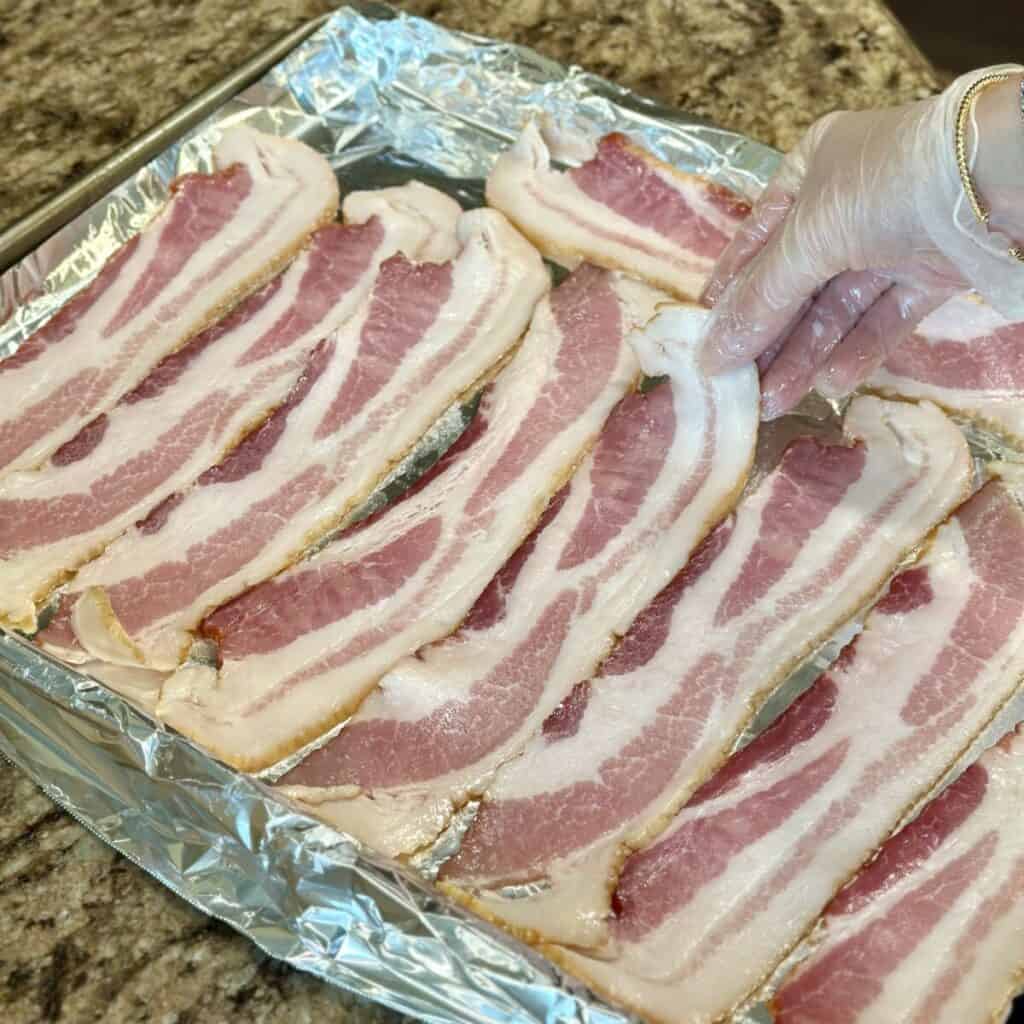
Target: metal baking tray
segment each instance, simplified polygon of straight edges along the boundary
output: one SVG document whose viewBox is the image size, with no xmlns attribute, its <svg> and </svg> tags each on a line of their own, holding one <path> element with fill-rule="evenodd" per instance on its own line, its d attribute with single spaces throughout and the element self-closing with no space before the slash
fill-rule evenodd
<svg viewBox="0 0 1024 1024">
<path fill-rule="evenodd" d="M 0 633 L 0 753 L 24 770 L 51 798 L 101 838 L 199 909 L 230 924 L 275 958 L 426 1021 L 623 1024 L 631 1018 L 605 1005 L 528 948 L 442 899 L 420 877 L 288 806 L 261 781 L 223 765 L 95 681 L 58 663 L 17 635 Z M 420 178 L 471 205 L 481 204 L 484 178 L 496 154 L 512 141 L 526 116 L 545 113 L 589 137 L 622 130 L 674 165 L 699 172 L 752 197 L 776 167 L 779 155 L 765 146 L 642 98 L 577 68 L 566 68 L 521 47 L 450 31 L 375 4 L 346 8 L 296 29 L 0 236 L 0 355 L 10 350 L 93 276 L 105 259 L 161 204 L 175 172 L 209 168 L 211 141 L 221 123 L 243 119 L 264 130 L 300 137 L 329 157 L 346 191 Z M 779 711 L 837 649 L 833 643 L 792 680 L 770 709 Z M 743 1020 L 771 1019 L 756 1007 Z M 4 309 L 16 311 L 4 325 Z"/>
</svg>

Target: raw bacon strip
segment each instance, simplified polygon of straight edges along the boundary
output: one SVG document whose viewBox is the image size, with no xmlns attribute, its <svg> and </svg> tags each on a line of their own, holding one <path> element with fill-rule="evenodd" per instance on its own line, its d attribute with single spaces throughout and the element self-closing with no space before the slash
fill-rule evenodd
<svg viewBox="0 0 1024 1024">
<path fill-rule="evenodd" d="M 85 675 L 91 676 L 152 715 L 155 711 L 161 687 L 168 674 L 136 666 L 123 666 L 101 661 L 88 661 L 76 666 L 76 670 Z"/>
<path fill-rule="evenodd" d="M 77 568 L 168 496 L 190 483 L 284 398 L 316 343 L 347 320 L 367 298 L 381 261 L 397 252 L 437 251 L 443 241 L 451 256 L 460 209 L 453 200 L 420 184 L 373 193 L 354 193 L 345 200 L 346 224 L 321 227 L 294 263 L 280 276 L 245 300 L 228 316 L 165 359 L 109 412 L 91 423 L 57 451 L 44 469 L 13 474 L 0 482 L 0 611 L 23 630 L 35 628 L 35 604 L 46 596 L 62 574 Z"/>
<path fill-rule="evenodd" d="M 939 532 L 919 565 L 897 576 L 852 648 L 767 730 L 733 758 L 695 794 L 660 841 L 627 859 L 615 895 L 614 945 L 603 962 L 561 949 L 555 954 L 588 983 L 653 1020 L 692 1022 L 717 1020 L 761 984 L 811 925 L 844 882 L 866 861 L 907 812 L 936 782 L 1015 690 L 1024 668 L 1024 514 L 1005 488 L 993 482 L 967 503 Z"/>
<path fill-rule="evenodd" d="M 0 365 L 0 471 L 37 466 L 136 385 L 159 361 L 282 267 L 315 229 L 333 218 L 338 200 L 337 184 L 328 162 L 298 141 L 264 135 L 241 125 L 228 130 L 215 148 L 216 174 L 187 174 L 175 181 L 169 201 L 152 222 L 109 260 L 94 281 Z"/>
<path fill-rule="evenodd" d="M 870 379 L 867 385 L 885 394 L 930 399 L 952 411 L 970 416 L 1013 438 L 1024 439 L 1024 323 L 1007 321 L 980 299 L 969 293 L 952 298 L 922 321 L 914 334 L 897 348 L 886 365 Z"/>
<path fill-rule="evenodd" d="M 222 669 L 185 667 L 165 685 L 158 712 L 167 722 L 246 770 L 275 762 L 351 713 L 377 681 L 396 661 L 453 630 L 530 529 L 549 499 L 567 477 L 637 373 L 637 363 L 625 337 L 631 327 L 647 319 L 661 295 L 642 285 L 584 266 L 541 305 L 519 353 L 485 395 L 472 425 L 423 486 L 364 525 L 359 523 L 321 553 L 218 610 L 204 622 L 204 631 L 219 641 Z M 557 630 L 571 603 L 555 601 L 547 626 Z"/>
<path fill-rule="evenodd" d="M 603 137 L 587 154 L 589 160 L 563 174 L 550 168 L 552 138 L 545 138 L 537 122 L 529 123 L 516 143 L 497 160 L 486 184 L 487 202 L 503 212 L 549 257 L 571 268 L 584 260 L 639 276 L 686 300 L 698 299 L 716 260 L 750 209 L 749 204 L 723 187 L 666 165 L 619 133 Z M 573 157 L 581 147 L 577 140 L 570 140 Z"/>
<path fill-rule="evenodd" d="M 872 1024 L 883 1020 L 906 1024 L 984 1024 L 1004 1018 L 1024 964 L 1024 832 L 1018 822 L 1024 798 L 1024 736 L 1019 729 L 987 753 L 885 845 L 878 856 L 828 907 L 821 938 L 809 960 L 782 986 L 774 1001 L 776 1024 Z"/>
<path fill-rule="evenodd" d="M 80 644 L 96 658 L 163 669 L 175 669 L 190 640 L 190 633 L 206 612 L 288 565 L 351 510 L 453 400 L 474 384 L 518 339 L 549 280 L 538 253 L 495 211 L 478 210 L 460 215 L 457 230 L 461 251 L 455 262 L 417 264 L 398 254 L 382 264 L 371 299 L 335 337 L 324 341 L 285 403 L 221 463 L 206 471 L 184 499 L 126 533 L 75 578 L 72 625 Z"/>
<path fill-rule="evenodd" d="M 517 753 L 571 688 L 594 669 L 611 644 L 732 503 L 744 483 L 756 440 L 759 394 L 753 369 L 710 379 L 699 371 L 697 356 L 706 314 L 697 308 L 674 307 L 661 315 L 631 340 L 648 375 L 669 375 L 672 384 L 626 397 L 613 412 L 597 444 L 571 482 L 556 514 L 518 550 L 480 597 L 458 634 L 397 664 L 336 739 L 317 751 L 284 778 L 289 794 L 311 805 L 313 812 L 392 855 L 411 852 L 437 837 L 454 809 L 480 793 L 499 765 Z M 565 603 L 570 612 L 557 619 Z"/>
<path fill-rule="evenodd" d="M 960 432 L 933 406 L 918 407 L 865 397 L 852 403 L 844 427 L 853 447 L 823 446 L 807 437 L 792 443 L 776 470 L 705 543 L 683 571 L 642 614 L 597 676 L 581 686 L 520 759 L 507 765 L 489 789 L 457 857 L 443 868 L 444 876 L 476 891 L 476 906 L 545 939 L 583 946 L 599 945 L 607 936 L 610 891 L 626 851 L 649 842 L 724 756 L 763 696 L 874 593 L 899 559 L 955 508 L 969 489 L 971 463 Z M 503 899 L 496 886 L 523 881 L 544 882 L 544 888 L 531 897 Z M 551 829 L 555 819 L 572 826 Z"/>
</svg>

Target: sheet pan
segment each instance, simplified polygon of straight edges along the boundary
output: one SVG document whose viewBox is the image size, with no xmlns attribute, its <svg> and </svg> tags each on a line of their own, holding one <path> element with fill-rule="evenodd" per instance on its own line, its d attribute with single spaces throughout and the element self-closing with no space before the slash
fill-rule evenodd
<svg viewBox="0 0 1024 1024">
<path fill-rule="evenodd" d="M 419 878 L 286 805 L 261 781 L 227 767 L 89 678 L 58 663 L 16 635 L 0 634 L 0 750 L 86 827 L 194 905 L 237 928 L 273 957 L 427 1021 L 621 1024 L 630 1019 L 593 997 L 529 949 L 443 900 Z M 0 331 L 0 355 L 11 351 L 94 275 L 104 260 L 159 207 L 175 174 L 210 167 L 211 148 L 223 126 L 242 120 L 267 131 L 299 137 L 328 156 L 345 189 L 375 187 L 419 177 L 470 206 L 482 203 L 484 176 L 527 118 L 541 113 L 586 136 L 625 131 L 664 159 L 754 197 L 772 173 L 779 154 L 756 142 L 648 101 L 577 68 L 565 68 L 524 48 L 457 33 L 374 4 L 342 9 L 321 24 L 312 23 L 229 79 L 145 139 L 130 161 L 122 154 L 96 174 L 105 186 L 130 169 L 128 178 L 82 212 L 83 191 L 62 197 L 0 239 L 0 315 L 16 311 Z M 763 473 L 778 450 L 778 431 L 834 429 L 837 409 L 813 404 L 763 440 L 759 468 Z M 761 728 L 829 661 L 839 646 L 833 641 L 787 683 L 756 723 Z M 974 438 L 979 459 L 1015 457 L 990 437 Z M 1004 713 L 1001 727 L 1022 717 L 1018 705 Z M 238 88 L 271 61 L 273 66 L 239 93 Z M 771 1019 L 755 1006 L 743 1020 Z M 69 222 L 28 252 L 62 219 Z M 421 450 L 404 467 L 423 463 Z"/>
</svg>

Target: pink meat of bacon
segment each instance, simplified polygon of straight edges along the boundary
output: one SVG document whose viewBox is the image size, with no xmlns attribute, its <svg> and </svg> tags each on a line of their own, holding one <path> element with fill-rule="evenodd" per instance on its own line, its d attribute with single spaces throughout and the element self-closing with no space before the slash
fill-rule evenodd
<svg viewBox="0 0 1024 1024">
<path fill-rule="evenodd" d="M 717 1020 L 754 992 L 807 932 L 835 894 L 937 782 L 1016 689 L 1024 668 L 1024 514 L 1006 488 L 991 482 L 941 528 L 920 563 L 898 575 L 869 617 L 854 646 L 767 730 L 735 756 L 695 794 L 660 840 L 626 860 L 616 892 L 613 943 L 602 961 L 561 948 L 555 953 L 569 969 L 615 1000 L 654 1020 L 679 1024 Z"/>
<path fill-rule="evenodd" d="M 285 398 L 316 343 L 355 313 L 370 293 L 380 262 L 395 253 L 453 255 L 456 224 L 461 209 L 453 200 L 420 184 L 372 193 L 352 193 L 345 201 L 346 224 L 321 227 L 292 265 L 224 318 L 165 359 L 108 413 L 98 417 L 58 450 L 44 468 L 9 475 L 0 482 L 0 611 L 23 629 L 35 628 L 35 604 L 44 598 L 63 574 L 79 567 L 166 498 L 190 484 Z M 59 641 L 60 620 L 50 636 Z M 65 641 L 71 623 L 64 617 Z"/>
<path fill-rule="evenodd" d="M 231 762 L 248 769 L 273 763 L 350 714 L 384 673 L 401 658 L 454 629 L 486 585 L 527 534 L 548 501 L 565 480 L 637 373 L 637 362 L 624 337 L 632 326 L 647 319 L 660 293 L 587 266 L 564 283 L 539 309 L 519 352 L 485 394 L 474 421 L 456 447 L 414 493 L 349 531 L 319 554 L 208 616 L 203 629 L 219 641 L 222 668 L 185 667 L 165 685 L 158 712 L 166 721 Z"/>
<path fill-rule="evenodd" d="M 883 847 L 879 855 L 828 906 L 820 939 L 806 963 L 783 985 L 773 1001 L 776 1024 L 872 1024 L 883 1020 L 906 1024 L 981 1024 L 1004 1019 L 1024 964 L 1024 831 L 1018 825 L 1024 798 L 1024 736 L 1019 729 L 990 750 Z"/>
<path fill-rule="evenodd" d="M 696 308 L 675 307 L 664 312 L 631 340 L 647 375 L 669 377 L 671 383 L 623 398 L 609 419 L 597 443 L 543 524 L 518 550 L 483 592 L 458 633 L 396 664 L 338 737 L 317 751 L 284 778 L 289 794 L 307 803 L 315 813 L 390 854 L 407 854 L 433 840 L 449 821 L 452 811 L 483 790 L 499 765 L 519 752 L 572 687 L 591 673 L 612 643 L 733 503 L 745 480 L 756 440 L 759 394 L 754 369 L 708 379 L 699 369 L 698 354 L 706 313 Z"/>
<path fill-rule="evenodd" d="M 592 148 L 573 139 L 546 137 L 538 123 L 531 122 L 508 152 L 499 157 L 487 181 L 487 203 L 501 210 L 549 257 L 571 268 L 584 259 L 599 265 L 622 270 L 656 284 L 684 300 L 698 299 L 716 260 L 751 207 L 724 187 L 667 166 L 620 134 L 607 135 Z M 552 148 L 558 157 L 588 150 L 586 162 L 564 173 L 551 169 Z"/>
<path fill-rule="evenodd" d="M 1012 438 L 1024 440 L 1024 323 L 1008 321 L 973 294 L 962 294 L 951 299 L 928 316 L 910 337 L 897 348 L 884 367 L 870 379 L 869 386 L 883 393 L 933 401 L 954 412 L 971 417 Z"/>
<path fill-rule="evenodd" d="M 338 523 L 458 396 L 472 386 L 517 342 L 549 280 L 538 253 L 495 211 L 475 210 L 458 217 L 458 258 L 444 263 L 416 263 L 399 254 L 382 263 L 370 298 L 339 332 L 319 346 L 285 403 L 222 462 L 203 473 L 198 485 L 124 534 L 78 574 L 71 587 L 71 623 L 78 641 L 93 657 L 165 670 L 175 668 L 204 614 L 295 561 L 305 547 Z"/>
<path fill-rule="evenodd" d="M 337 183 L 327 162 L 304 144 L 238 127 L 227 130 L 214 150 L 216 173 L 186 174 L 173 184 L 170 199 L 150 224 L 109 259 L 94 280 L 0 365 L 0 472 L 37 466 L 134 386 L 162 359 L 282 267 L 317 227 L 333 219 L 338 201 Z"/>
<path fill-rule="evenodd" d="M 507 765 L 491 785 L 457 856 L 443 868 L 444 876 L 473 892 L 479 908 L 549 941 L 592 947 L 606 941 L 614 874 L 628 851 L 649 842 L 727 753 L 759 702 L 800 660 L 876 593 L 897 562 L 962 501 L 970 486 L 971 463 L 959 430 L 936 408 L 862 397 L 852 403 L 844 424 L 850 446 L 824 446 L 807 437 L 792 443 L 780 464 L 705 543 L 683 571 L 641 615 L 596 678 L 581 685 L 519 759 Z M 543 882 L 544 887 L 529 898 L 503 899 L 499 887 L 524 881 Z M 551 829 L 553 819 L 570 825 Z"/>
</svg>

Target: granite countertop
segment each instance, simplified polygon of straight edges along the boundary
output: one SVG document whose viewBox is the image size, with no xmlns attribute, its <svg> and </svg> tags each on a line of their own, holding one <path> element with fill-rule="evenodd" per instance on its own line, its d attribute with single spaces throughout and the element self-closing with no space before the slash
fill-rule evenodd
<svg viewBox="0 0 1024 1024">
<path fill-rule="evenodd" d="M 0 771 L 0 1001 L 4 1024 L 41 1021 L 185 1024 L 243 1019 L 259 1022 L 393 1022 L 403 1019 L 271 962 L 244 938 L 200 914 L 94 839 L 15 770 L 3 762 Z M 925 96 L 942 82 L 878 0 L 638 0 L 629 6 L 614 0 L 402 0 L 396 5 L 454 27 L 523 42 L 561 61 L 575 62 L 631 87 L 786 149 L 817 116 L 838 107 L 870 107 Z M 87 171 L 109 154 L 282 33 L 332 5 L 310 0 L 6 0 L 0 24 L 0 229 Z"/>
</svg>

